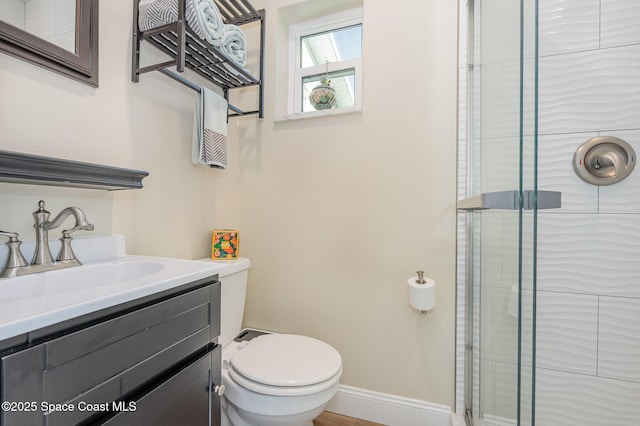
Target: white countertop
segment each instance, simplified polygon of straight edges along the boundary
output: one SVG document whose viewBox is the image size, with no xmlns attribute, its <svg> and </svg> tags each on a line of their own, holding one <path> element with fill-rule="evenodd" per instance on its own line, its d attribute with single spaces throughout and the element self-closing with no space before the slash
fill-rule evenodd
<svg viewBox="0 0 640 426">
<path fill-rule="evenodd" d="M 74 252 L 84 262 L 82 266 L 0 280 L 0 341 L 9 338 L 76 317 L 163 291 L 222 272 L 228 266 L 223 263 L 144 256 L 127 256 L 124 249 L 124 240 L 119 236 L 109 236 L 74 240 Z M 28 260 L 28 247 L 24 255 Z M 5 258 L 0 251 L 0 260 Z"/>
</svg>

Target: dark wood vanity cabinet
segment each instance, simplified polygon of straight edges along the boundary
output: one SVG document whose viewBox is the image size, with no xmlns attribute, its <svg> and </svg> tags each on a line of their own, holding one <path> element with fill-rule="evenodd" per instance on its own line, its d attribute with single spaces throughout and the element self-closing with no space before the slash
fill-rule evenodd
<svg viewBox="0 0 640 426">
<path fill-rule="evenodd" d="M 132 301 L 28 333 L 25 337 L 28 343 L 4 349 L 0 353 L 0 392 L 3 405 L 0 413 L 1 425 L 63 425 L 94 424 L 117 425 L 220 425 L 220 401 L 213 389 L 220 383 L 221 347 L 216 343 L 220 332 L 220 285 L 216 275 L 157 294 Z"/>
</svg>

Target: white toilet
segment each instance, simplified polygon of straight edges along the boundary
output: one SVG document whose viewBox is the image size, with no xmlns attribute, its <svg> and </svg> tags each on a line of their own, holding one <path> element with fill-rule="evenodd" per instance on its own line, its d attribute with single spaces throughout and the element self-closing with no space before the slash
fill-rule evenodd
<svg viewBox="0 0 640 426">
<path fill-rule="evenodd" d="M 244 426 L 249 425 L 264 425 L 293 426 L 312 425 L 312 420 L 319 416 L 338 389 L 342 368 L 341 356 L 333 347 L 317 339 L 300 335 L 263 333 L 251 330 L 241 331 L 250 261 L 245 258 L 230 262 L 220 274 L 221 286 L 221 334 L 219 341 L 223 346 L 222 384 L 226 387 L 222 400 L 222 425 Z M 246 337 L 235 339 L 239 334 Z"/>
</svg>

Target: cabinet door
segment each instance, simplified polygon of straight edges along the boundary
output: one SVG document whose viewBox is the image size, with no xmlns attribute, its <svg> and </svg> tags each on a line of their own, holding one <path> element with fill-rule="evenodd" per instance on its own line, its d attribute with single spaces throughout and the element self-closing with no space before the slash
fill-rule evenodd
<svg viewBox="0 0 640 426">
<path fill-rule="evenodd" d="M 211 352 L 211 359 L 210 382 L 209 388 L 211 391 L 211 419 L 210 426 L 221 426 L 221 397 L 216 393 L 215 388 L 222 384 L 221 370 L 222 356 L 222 349 L 219 345 L 215 350 Z"/>
<path fill-rule="evenodd" d="M 42 371 L 45 360 L 45 354 L 44 345 L 39 345 L 17 353 L 2 357 L 0 361 L 0 368 L 2 372 L 0 391 L 1 400 L 5 404 L 9 403 L 9 407 L 4 407 L 0 413 L 0 425 L 6 426 L 13 425 L 40 425 L 44 424 L 43 412 L 41 410 L 43 381 L 42 376 Z"/>
<path fill-rule="evenodd" d="M 212 397 L 211 386 L 212 374 L 220 371 L 220 346 L 213 351 L 208 353 L 175 374 L 143 396 L 135 401 L 125 401 L 124 406 L 128 407 L 131 411 L 123 411 L 102 424 L 112 426 L 138 426 L 179 425 L 205 426 L 211 424 L 220 425 L 220 412 L 219 401 Z"/>
<path fill-rule="evenodd" d="M 58 329 L 55 337 L 33 346 L 0 353 L 0 400 L 16 404 L 0 412 L 0 426 L 31 425 L 68 426 L 105 418 L 107 414 L 101 404 L 108 404 L 115 411 L 134 408 L 127 404 L 111 406 L 112 402 L 131 397 L 138 410 L 116 414 L 117 424 L 134 419 L 130 424 L 183 424 L 196 425 L 219 424 L 219 397 L 210 395 L 211 383 L 220 384 L 220 348 L 215 345 L 220 325 L 220 283 L 212 281 L 206 285 L 188 291 L 127 307 L 68 329 Z M 58 406 L 76 408 L 72 410 L 58 409 Z M 94 409 L 80 409 L 87 406 Z"/>
</svg>

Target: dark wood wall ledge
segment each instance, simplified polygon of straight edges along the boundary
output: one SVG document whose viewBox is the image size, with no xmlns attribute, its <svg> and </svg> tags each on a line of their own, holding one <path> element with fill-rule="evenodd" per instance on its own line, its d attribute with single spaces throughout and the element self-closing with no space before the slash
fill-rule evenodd
<svg viewBox="0 0 640 426">
<path fill-rule="evenodd" d="M 71 187 L 110 190 L 139 189 L 143 187 L 141 180 L 150 174 L 145 171 L 141 171 L 83 162 L 34 155 L 9 151 L 0 150 L 0 182 Z"/>
</svg>

